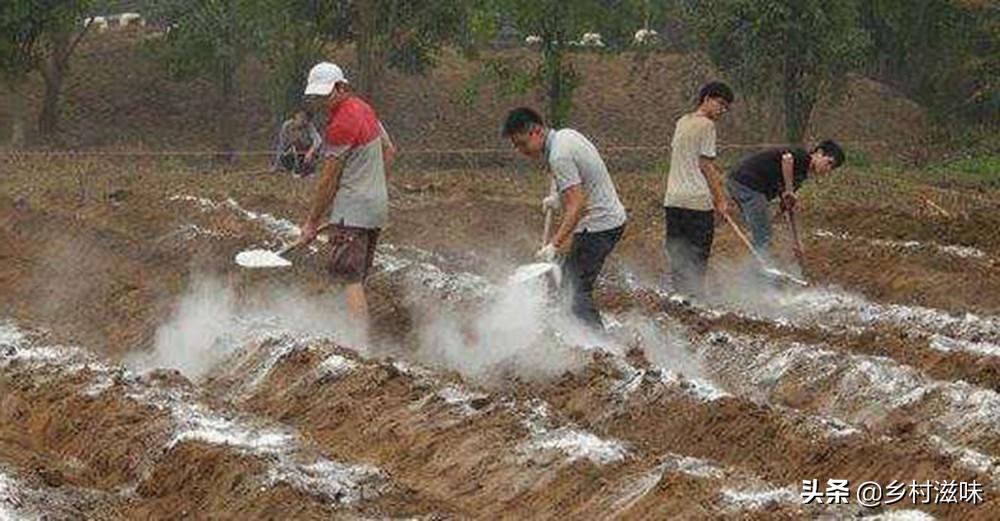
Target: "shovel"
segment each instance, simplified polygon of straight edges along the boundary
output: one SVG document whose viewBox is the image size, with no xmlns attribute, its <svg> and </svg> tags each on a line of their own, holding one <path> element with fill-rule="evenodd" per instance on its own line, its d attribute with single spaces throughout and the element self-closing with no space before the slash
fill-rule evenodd
<svg viewBox="0 0 1000 521">
<path fill-rule="evenodd" d="M 514 284 L 519 285 L 529 283 L 547 276 L 551 276 L 556 286 L 559 286 L 561 282 L 561 270 L 559 264 L 554 262 L 537 262 L 519 266 L 508 278 L 508 282 Z M 552 209 L 546 209 L 545 220 L 542 242 L 543 246 L 548 242 L 552 224 Z"/>
<path fill-rule="evenodd" d="M 788 210 L 785 212 L 787 221 L 794 243 L 793 251 L 798 262 L 801 268 L 804 263 L 804 255 L 801 243 L 797 229 L 797 223 L 793 210 Z"/>
<path fill-rule="evenodd" d="M 808 282 L 795 276 L 771 266 L 753 246 L 747 237 L 728 213 L 723 213 L 722 215 L 730 225 L 736 234 L 757 260 L 766 276 L 776 281 L 786 282 L 803 287 L 808 286 Z"/>
<path fill-rule="evenodd" d="M 304 244 L 301 239 L 295 241 L 281 249 L 276 251 L 261 249 L 252 249 L 239 252 L 235 257 L 235 262 L 240 266 L 246 268 L 272 268 L 287 267 L 293 264 L 283 256 Z M 317 233 L 321 232 L 329 227 L 332 223 L 325 223 L 317 228 Z"/>
</svg>

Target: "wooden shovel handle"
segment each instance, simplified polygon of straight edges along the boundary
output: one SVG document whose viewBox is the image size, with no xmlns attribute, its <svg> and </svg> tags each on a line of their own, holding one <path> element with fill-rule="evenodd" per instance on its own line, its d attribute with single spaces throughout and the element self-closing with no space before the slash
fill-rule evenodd
<svg viewBox="0 0 1000 521">
<path fill-rule="evenodd" d="M 303 245 L 303 241 L 299 239 L 281 249 L 278 254 L 282 256 Z M 323 232 L 329 228 L 334 224 L 331 222 L 327 222 L 317 227 L 316 234 Z"/>
<path fill-rule="evenodd" d="M 542 237 L 542 246 L 545 246 L 549 241 L 551 232 L 553 217 L 553 210 L 547 207 L 545 213 L 543 234 Z M 549 194 L 554 194 L 558 197 L 555 179 L 553 178 L 550 183 Z"/>
<path fill-rule="evenodd" d="M 744 233 L 739 227 L 728 213 L 722 213 L 723 216 L 732 228 L 735 233 L 763 267 L 768 267 L 768 263 L 763 258 L 757 251 Z"/>
<path fill-rule="evenodd" d="M 542 246 L 544 246 L 548 243 L 551 231 L 552 224 L 553 218 L 553 212 L 550 208 L 546 210 L 544 221 L 544 227 L 542 237 Z"/>
</svg>

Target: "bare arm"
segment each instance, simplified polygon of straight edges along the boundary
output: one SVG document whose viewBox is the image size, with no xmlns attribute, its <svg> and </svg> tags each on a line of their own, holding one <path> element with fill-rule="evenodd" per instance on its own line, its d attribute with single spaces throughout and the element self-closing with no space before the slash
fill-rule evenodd
<svg viewBox="0 0 1000 521">
<path fill-rule="evenodd" d="M 566 189 L 562 192 L 561 201 L 564 212 L 561 220 L 556 232 L 550 241 L 558 250 L 562 251 L 569 245 L 569 241 L 577 225 L 583 216 L 587 197 L 580 184 L 576 184 Z"/>
<path fill-rule="evenodd" d="M 303 229 L 303 240 L 308 243 L 315 237 L 316 229 L 330 209 L 336 194 L 343 165 L 340 159 L 331 157 L 323 162 L 322 172 L 315 192 L 312 199 L 309 215 Z"/>
<path fill-rule="evenodd" d="M 385 173 L 388 174 L 395 160 L 397 153 L 397 149 L 384 127 L 380 123 L 381 133 L 381 138 L 383 158 Z"/>
<path fill-rule="evenodd" d="M 784 192 L 792 192 L 794 187 L 793 180 L 793 176 L 794 156 L 788 152 L 784 152 L 781 157 L 781 167 L 784 184 Z"/>
<path fill-rule="evenodd" d="M 711 191 L 716 211 L 720 213 L 728 213 L 729 205 L 728 198 L 722 186 L 722 173 L 712 158 L 701 156 L 698 158 L 699 170 L 705 178 Z"/>
<path fill-rule="evenodd" d="M 784 152 L 781 158 L 781 167 L 784 184 L 784 190 L 781 195 L 782 207 L 783 210 L 796 210 L 796 204 L 795 197 L 793 192 L 794 188 L 794 180 L 793 176 L 794 168 L 794 156 L 789 152 Z"/>
</svg>

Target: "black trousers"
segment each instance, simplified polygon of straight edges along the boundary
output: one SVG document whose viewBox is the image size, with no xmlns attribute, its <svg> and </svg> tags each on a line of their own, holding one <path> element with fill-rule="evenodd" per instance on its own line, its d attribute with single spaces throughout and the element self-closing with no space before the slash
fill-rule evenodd
<svg viewBox="0 0 1000 521">
<path fill-rule="evenodd" d="M 672 207 L 664 207 L 666 228 L 665 249 L 669 264 L 669 275 L 674 291 L 691 295 L 703 294 L 705 277 L 714 237 L 714 212 Z"/>
<path fill-rule="evenodd" d="M 574 234 L 571 249 L 563 265 L 563 275 L 571 293 L 573 314 L 591 327 L 603 331 L 603 324 L 598 311 L 594 303 L 592 294 L 596 280 L 602 269 L 606 258 L 616 246 L 624 231 L 624 225 L 613 229 L 594 233 L 586 231 Z"/>
</svg>

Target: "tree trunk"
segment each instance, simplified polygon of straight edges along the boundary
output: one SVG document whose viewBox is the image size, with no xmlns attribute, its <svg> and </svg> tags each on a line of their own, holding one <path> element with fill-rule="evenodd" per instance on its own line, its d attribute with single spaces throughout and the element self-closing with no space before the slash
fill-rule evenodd
<svg viewBox="0 0 1000 521">
<path fill-rule="evenodd" d="M 547 118 L 549 126 L 557 128 L 563 125 L 567 116 L 565 108 L 564 96 L 566 95 L 565 80 L 563 73 L 563 53 L 562 42 L 554 42 L 547 39 L 543 56 L 547 86 L 548 110 Z"/>
<path fill-rule="evenodd" d="M 221 66 L 221 113 L 219 121 L 220 125 L 218 129 L 218 137 L 223 159 L 231 163 L 234 159 L 233 126 L 232 122 L 233 110 L 233 101 L 235 94 L 235 65 L 231 59 L 223 59 Z"/>
<path fill-rule="evenodd" d="M 46 71 L 43 75 L 45 82 L 43 102 L 42 108 L 39 117 L 39 130 L 42 136 L 49 139 L 55 133 L 58 122 L 60 96 L 63 80 L 63 70 L 48 63 L 43 66 Z"/>
<path fill-rule="evenodd" d="M 7 84 L 10 95 L 11 111 L 11 131 L 9 140 L 11 148 L 18 148 L 24 146 L 26 140 L 25 127 L 25 123 L 28 111 L 28 99 L 24 92 L 23 84 L 20 84 L 14 80 Z"/>
<path fill-rule="evenodd" d="M 59 104 L 62 86 L 68 64 L 68 55 L 70 44 L 70 33 L 62 31 L 55 31 L 51 36 L 51 44 L 50 51 L 41 66 L 41 70 L 44 81 L 44 91 L 43 102 L 38 122 L 40 134 L 45 138 L 51 138 L 55 132 L 58 124 Z"/>
<path fill-rule="evenodd" d="M 795 61 L 785 71 L 783 99 L 786 137 L 789 144 L 802 145 L 816 100 L 816 87 L 806 78 L 804 73 Z"/>
<path fill-rule="evenodd" d="M 358 25 L 359 29 L 359 35 L 356 46 L 357 78 L 358 93 L 373 105 L 377 104 L 380 94 L 380 87 L 384 65 L 384 52 L 380 43 L 378 21 L 378 6 L 376 0 L 361 0 L 358 5 L 359 11 Z"/>
<path fill-rule="evenodd" d="M 70 58 L 76 47 L 88 31 L 88 26 L 75 33 L 72 25 L 51 30 L 49 37 L 49 51 L 40 69 L 45 83 L 43 103 L 38 122 L 40 132 L 43 137 L 50 138 L 56 131 L 60 111 L 59 106 L 63 83 L 69 68 Z"/>
</svg>

